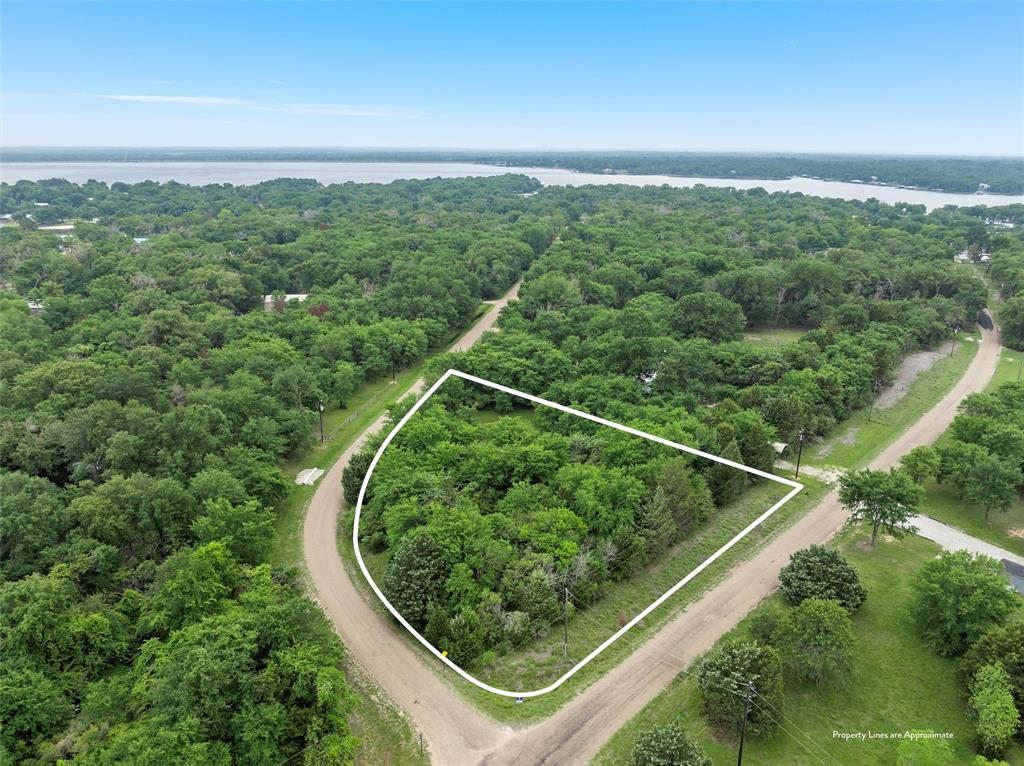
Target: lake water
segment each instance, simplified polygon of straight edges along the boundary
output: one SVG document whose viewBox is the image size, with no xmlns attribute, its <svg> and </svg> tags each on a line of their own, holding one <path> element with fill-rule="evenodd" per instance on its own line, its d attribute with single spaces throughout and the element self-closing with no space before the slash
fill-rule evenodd
<svg viewBox="0 0 1024 766">
<path fill-rule="evenodd" d="M 0 180 L 7 182 L 61 178 L 80 183 L 92 179 L 107 182 L 173 181 L 193 185 L 220 183 L 247 185 L 282 177 L 314 179 L 324 184 L 350 182 L 363 183 L 389 183 L 395 180 L 492 176 L 514 173 L 532 176 L 545 185 L 568 186 L 621 184 L 635 186 L 665 185 L 683 188 L 701 184 L 711 187 L 730 187 L 739 189 L 762 188 L 769 192 L 797 192 L 814 196 L 852 200 L 876 199 L 888 203 L 920 204 L 930 210 L 942 206 L 1004 205 L 1024 202 L 1024 196 L 984 194 L 963 194 L 819 180 L 798 177 L 782 180 L 696 178 L 656 175 L 608 175 L 549 168 L 510 167 L 465 163 L 317 162 L 255 162 L 8 162 L 0 166 Z"/>
</svg>

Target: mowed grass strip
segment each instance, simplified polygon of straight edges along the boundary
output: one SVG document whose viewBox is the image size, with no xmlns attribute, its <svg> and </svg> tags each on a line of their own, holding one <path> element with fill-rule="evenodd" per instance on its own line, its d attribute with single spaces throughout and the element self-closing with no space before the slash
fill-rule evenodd
<svg viewBox="0 0 1024 766">
<path fill-rule="evenodd" d="M 952 745 L 959 763 L 969 764 L 974 755 L 974 728 L 966 710 L 964 694 L 956 679 L 956 661 L 939 657 L 922 642 L 911 614 L 912 580 L 922 565 L 940 552 L 939 546 L 915 536 L 900 542 L 881 541 L 873 552 L 866 545 L 867 535 L 860 528 L 845 531 L 835 540 L 858 569 L 869 599 L 853 616 L 855 642 L 852 671 L 845 678 L 821 686 L 786 679 L 785 706 L 785 730 L 765 739 L 747 739 L 743 758 L 753 764 L 816 766 L 825 763 L 856 764 L 860 766 L 890 766 L 895 763 L 898 741 L 875 740 L 847 742 L 833 737 L 833 731 L 898 732 L 914 729 L 953 733 Z M 627 763 L 636 735 L 650 727 L 677 719 L 683 720 L 718 766 L 736 763 L 735 742 L 715 739 L 700 714 L 700 697 L 694 677 L 681 673 L 673 683 L 612 737 L 592 763 L 609 766 Z M 724 639 L 749 638 L 750 618 L 760 610 L 783 607 L 782 597 L 773 594 Z M 1024 765 L 1024 751 L 1018 743 L 1004 757 L 1011 765 Z"/>
<path fill-rule="evenodd" d="M 926 495 L 921 507 L 922 513 L 963 531 L 970 535 L 998 546 L 1008 551 L 1024 556 L 1024 503 L 1019 496 L 1007 512 L 991 512 L 989 522 L 985 521 L 983 509 L 956 498 L 951 489 L 929 481 L 926 485 Z"/>
<path fill-rule="evenodd" d="M 396 630 L 462 696 L 495 719 L 511 723 L 526 723 L 547 717 L 633 652 L 639 642 L 727 577 L 730 569 L 750 556 L 819 501 L 827 489 L 824 484 L 808 478 L 803 490 L 697 577 L 556 690 L 518 705 L 513 699 L 489 693 L 461 679 L 432 658 L 407 631 L 394 622 Z M 603 600 L 570 619 L 570 648 L 578 658 L 564 667 L 568 669 L 587 653 L 576 649 L 586 641 L 600 643 L 619 628 L 619 612 L 628 604 L 637 605 L 627 614 L 630 618 L 656 599 L 768 507 L 780 496 L 780 485 L 765 482 L 752 488 L 742 499 L 719 512 L 717 517 L 694 536 L 682 542 L 671 559 L 667 557 L 607 589 Z M 536 688 L 548 684 L 534 681 L 550 676 L 552 666 L 562 667 L 562 624 L 556 621 L 545 636 L 531 641 L 487 671 L 480 671 L 480 680 L 507 682 L 506 688 Z M 350 576 L 378 612 L 391 618 L 356 567 L 352 545 L 353 508 L 345 508 L 344 523 L 338 526 L 338 545 Z M 375 580 L 379 583 L 387 563 L 386 554 L 364 555 L 364 561 Z M 520 675 L 516 676 L 511 669 L 515 662 Z"/>
</svg>

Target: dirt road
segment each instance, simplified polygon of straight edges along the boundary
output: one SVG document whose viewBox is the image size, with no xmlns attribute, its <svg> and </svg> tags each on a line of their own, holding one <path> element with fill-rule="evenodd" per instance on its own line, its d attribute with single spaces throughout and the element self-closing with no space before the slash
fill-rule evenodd
<svg viewBox="0 0 1024 766">
<path fill-rule="evenodd" d="M 376 420 L 340 457 L 319 482 L 306 514 L 303 532 L 304 555 L 317 598 L 351 654 L 401 709 L 410 714 L 428 743 L 435 764 L 474 763 L 511 733 L 480 713 L 459 697 L 424 665 L 418 654 L 395 633 L 395 628 L 368 604 L 343 567 L 338 551 L 336 532 L 337 520 L 342 503 L 341 476 L 351 457 L 360 450 L 367 437 L 384 427 L 387 418 L 383 416 Z M 460 351 L 468 349 L 493 327 L 502 307 L 517 296 L 519 286 L 517 282 L 488 312 L 451 346 L 451 350 Z M 407 391 L 414 394 L 422 389 L 423 380 L 419 380 Z"/>
<path fill-rule="evenodd" d="M 343 467 L 361 444 L 361 439 L 346 452 L 321 481 L 307 515 L 304 532 L 306 558 L 319 599 L 351 653 L 401 708 L 410 714 L 428 742 L 434 764 L 453 766 L 476 764 L 583 764 L 590 760 L 608 738 L 674 679 L 679 668 L 706 650 L 777 586 L 777 574 L 795 550 L 828 540 L 846 521 L 835 491 L 747 561 L 737 566 L 726 580 L 711 590 L 637 648 L 632 654 L 544 722 L 515 731 L 486 717 L 441 681 L 390 624 L 364 601 L 341 564 L 336 544 L 335 525 L 341 502 L 340 476 Z M 891 467 L 914 446 L 931 443 L 947 428 L 964 396 L 984 388 L 997 366 L 1000 344 L 997 330 L 987 330 L 970 368 L 945 398 L 869 464 L 875 469 Z M 466 349 L 488 328 L 477 324 L 456 345 Z M 498 310 L 493 310 L 479 323 L 493 322 Z M 370 431 L 382 428 L 383 418 L 370 427 Z"/>
</svg>

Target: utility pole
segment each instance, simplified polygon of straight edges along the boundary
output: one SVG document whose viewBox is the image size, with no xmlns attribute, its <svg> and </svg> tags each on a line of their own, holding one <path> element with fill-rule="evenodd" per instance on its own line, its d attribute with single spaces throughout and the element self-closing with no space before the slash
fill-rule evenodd
<svg viewBox="0 0 1024 766">
<path fill-rule="evenodd" d="M 1020 384 L 1022 377 L 1022 372 L 1024 372 L 1024 350 L 1021 351 L 1020 364 L 1018 370 L 1017 378 L 1016 382 Z"/>
<path fill-rule="evenodd" d="M 319 416 L 320 430 L 320 438 L 322 444 L 325 440 L 324 435 L 324 427 L 323 422 L 324 404 L 323 399 L 320 399 L 318 403 Z"/>
<path fill-rule="evenodd" d="M 568 600 L 569 594 L 568 587 L 564 585 L 563 617 L 563 653 L 564 657 L 567 657 L 568 636 Z"/>
<path fill-rule="evenodd" d="M 753 685 L 750 681 L 746 683 L 747 692 L 744 696 L 744 712 L 742 722 L 739 742 L 737 766 L 742 766 L 743 749 L 744 745 L 745 733 L 751 700 L 753 693 Z"/>
<path fill-rule="evenodd" d="M 956 347 L 956 339 L 960 329 L 959 325 L 954 328 L 953 332 L 953 336 L 951 340 L 950 356 L 951 358 Z"/>
<path fill-rule="evenodd" d="M 804 443 L 805 435 L 805 431 L 802 427 L 799 432 L 798 452 L 794 478 L 799 478 L 800 466 L 801 466 L 802 450 Z"/>
<path fill-rule="evenodd" d="M 869 409 L 868 422 L 872 421 L 873 412 L 875 404 L 875 400 L 880 392 L 882 383 L 877 377 L 873 382 L 872 389 L 873 393 Z"/>
</svg>

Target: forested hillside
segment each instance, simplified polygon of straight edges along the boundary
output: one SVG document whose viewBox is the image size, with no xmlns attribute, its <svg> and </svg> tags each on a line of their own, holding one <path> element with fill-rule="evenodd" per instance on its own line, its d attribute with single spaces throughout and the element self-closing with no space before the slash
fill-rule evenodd
<svg viewBox="0 0 1024 766">
<path fill-rule="evenodd" d="M 0 653 L 0 745 L 17 762 L 256 764 L 346 762 L 358 746 L 348 729 L 342 646 L 292 574 L 265 564 L 274 515 L 290 486 L 278 464 L 308 448 L 320 400 L 343 401 L 363 383 L 389 376 L 447 340 L 475 316 L 480 301 L 497 296 L 525 272 L 521 298 L 502 315 L 502 331 L 466 354 L 440 356 L 431 363 L 434 376 L 451 366 L 652 431 L 690 440 L 710 451 L 764 462 L 764 444 L 818 434 L 870 399 L 906 351 L 932 345 L 972 322 L 989 294 L 979 266 L 952 263 L 954 252 L 986 250 L 1010 291 L 1024 250 L 1018 231 L 987 227 L 983 211 L 936 211 L 751 192 L 617 188 L 545 189 L 523 177 L 326 186 L 289 179 L 251 187 L 41 183 L 0 187 L 0 203 L 17 221 L 0 229 L 2 420 L 0 424 Z M 492 583 L 486 568 L 467 561 L 437 600 L 463 593 L 450 614 L 484 613 L 489 599 L 508 613 L 523 610 Z M 532 584 L 552 589 L 570 550 L 548 549 L 536 524 L 537 543 L 519 566 Z M 640 503 L 598 535 L 644 538 Z M 801 339 L 779 346 L 744 337 L 761 326 L 797 328 Z M 523 524 L 488 527 L 489 543 L 522 546 Z M 569 461 L 581 475 L 609 461 L 607 443 Z M 77 221 L 71 234 L 36 229 L 44 218 Z M 265 311 L 264 294 L 309 293 L 305 301 L 272 301 Z M 473 497 L 485 512 L 500 501 L 495 487 Z M 653 470 L 631 478 L 653 493 L 658 483 Z M 380 532 L 401 546 L 408 524 Z M 456 428 L 452 415 L 436 412 L 440 427 Z M 551 422 L 552 444 L 570 438 Z M 574 556 L 588 549 L 587 532 L 581 531 Z M 437 635 L 462 636 L 449 621 Z M 509 408 L 492 397 L 473 404 Z M 460 510 L 441 504 L 441 518 Z"/>
</svg>

